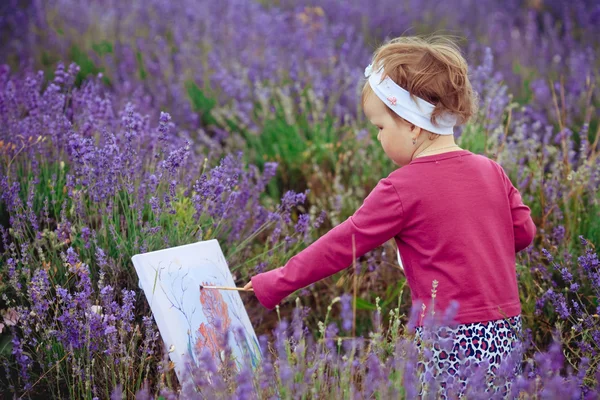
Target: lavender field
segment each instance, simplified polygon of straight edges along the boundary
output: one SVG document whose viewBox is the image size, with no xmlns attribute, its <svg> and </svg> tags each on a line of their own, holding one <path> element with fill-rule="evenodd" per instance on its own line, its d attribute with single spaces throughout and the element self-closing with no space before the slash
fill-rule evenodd
<svg viewBox="0 0 600 400">
<path fill-rule="evenodd" d="M 135 254 L 217 238 L 238 286 L 243 286 L 253 275 L 277 267 L 352 214 L 381 177 L 395 168 L 385 155 L 360 107 L 364 70 L 376 46 L 395 36 L 443 33 L 456 36 L 470 65 L 471 81 L 479 97 L 479 114 L 456 133 L 460 147 L 499 161 L 531 210 L 538 232 L 533 244 L 518 255 L 517 270 L 525 330 L 523 372 L 513 383 L 511 396 L 527 399 L 596 399 L 600 397 L 600 193 L 600 3 L 594 0 L 458 0 L 434 1 L 346 0 L 149 0 L 143 1 L 3 0 L 0 4 L 0 346 L 2 398 L 137 399 L 378 399 L 417 398 L 419 392 L 413 334 L 415 310 L 392 242 L 358 259 L 356 265 L 288 297 L 275 312 L 265 309 L 252 294 L 242 294 L 264 355 L 260 367 L 237 369 L 226 354 L 218 364 L 205 352 L 184 381 L 178 381 L 130 259 Z M 482 380 L 468 388 L 466 398 L 487 398 Z M 442 382 L 428 376 L 428 384 L 435 388 Z M 497 379 L 508 379 L 509 367 Z"/>
</svg>

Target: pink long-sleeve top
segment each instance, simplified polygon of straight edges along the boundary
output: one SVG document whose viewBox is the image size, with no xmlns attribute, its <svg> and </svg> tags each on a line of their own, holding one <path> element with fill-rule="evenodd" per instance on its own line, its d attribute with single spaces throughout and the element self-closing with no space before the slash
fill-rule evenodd
<svg viewBox="0 0 600 400">
<path fill-rule="evenodd" d="M 514 316 L 521 312 L 515 265 L 515 253 L 527 247 L 533 240 L 536 230 L 528 208 L 500 165 L 486 157 L 474 154 L 464 149 L 437 155 L 420 157 L 381 180 L 353 215 L 289 260 L 285 266 L 253 276 L 251 280 L 256 297 L 265 308 L 272 309 L 293 292 L 334 274 L 353 263 L 353 237 L 357 258 L 394 237 L 398 247 L 413 301 L 430 305 L 433 280 L 438 280 L 435 310 L 445 310 L 453 299 L 459 301 L 459 309 L 454 319 L 459 323 L 481 322 Z"/>
</svg>

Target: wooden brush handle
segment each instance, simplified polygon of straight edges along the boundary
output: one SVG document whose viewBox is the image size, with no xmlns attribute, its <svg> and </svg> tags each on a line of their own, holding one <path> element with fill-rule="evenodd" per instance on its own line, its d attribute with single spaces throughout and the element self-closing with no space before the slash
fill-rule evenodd
<svg viewBox="0 0 600 400">
<path fill-rule="evenodd" d="M 214 286 L 213 286 L 202 286 L 203 289 L 211 289 L 228 290 L 245 291 L 252 292 L 255 290 L 251 289 L 247 289 L 235 287 Z"/>
</svg>

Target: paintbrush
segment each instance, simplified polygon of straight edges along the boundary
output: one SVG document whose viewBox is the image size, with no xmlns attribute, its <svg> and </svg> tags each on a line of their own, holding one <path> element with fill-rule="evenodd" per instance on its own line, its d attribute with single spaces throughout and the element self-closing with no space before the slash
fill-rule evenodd
<svg viewBox="0 0 600 400">
<path fill-rule="evenodd" d="M 204 285 L 200 284 L 200 289 L 213 289 L 224 290 L 228 290 L 245 291 L 252 292 L 255 291 L 251 288 L 252 289 L 247 289 L 235 287 L 216 286 L 212 286 Z"/>
</svg>

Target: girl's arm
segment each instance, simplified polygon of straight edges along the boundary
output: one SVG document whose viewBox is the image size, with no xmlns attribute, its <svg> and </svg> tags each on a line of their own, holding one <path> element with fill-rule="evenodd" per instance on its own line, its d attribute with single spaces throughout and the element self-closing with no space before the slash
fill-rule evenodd
<svg viewBox="0 0 600 400">
<path fill-rule="evenodd" d="M 285 266 L 253 276 L 251 282 L 256 296 L 261 304 L 269 309 L 273 309 L 286 297 L 297 290 L 330 276 L 351 265 L 353 260 L 353 251 L 352 236 L 355 238 L 355 253 L 358 258 L 398 234 L 402 227 L 403 211 L 401 202 L 397 192 L 388 178 L 381 180 L 365 200 L 362 205 L 353 215 L 330 231 L 297 255 L 291 258 Z"/>
<path fill-rule="evenodd" d="M 529 246 L 532 242 L 536 233 L 536 227 L 531 217 L 531 212 L 529 207 L 523 203 L 520 193 L 514 186 L 504 171 L 502 170 L 503 175 L 512 215 L 515 246 L 515 252 L 519 252 Z"/>
</svg>

